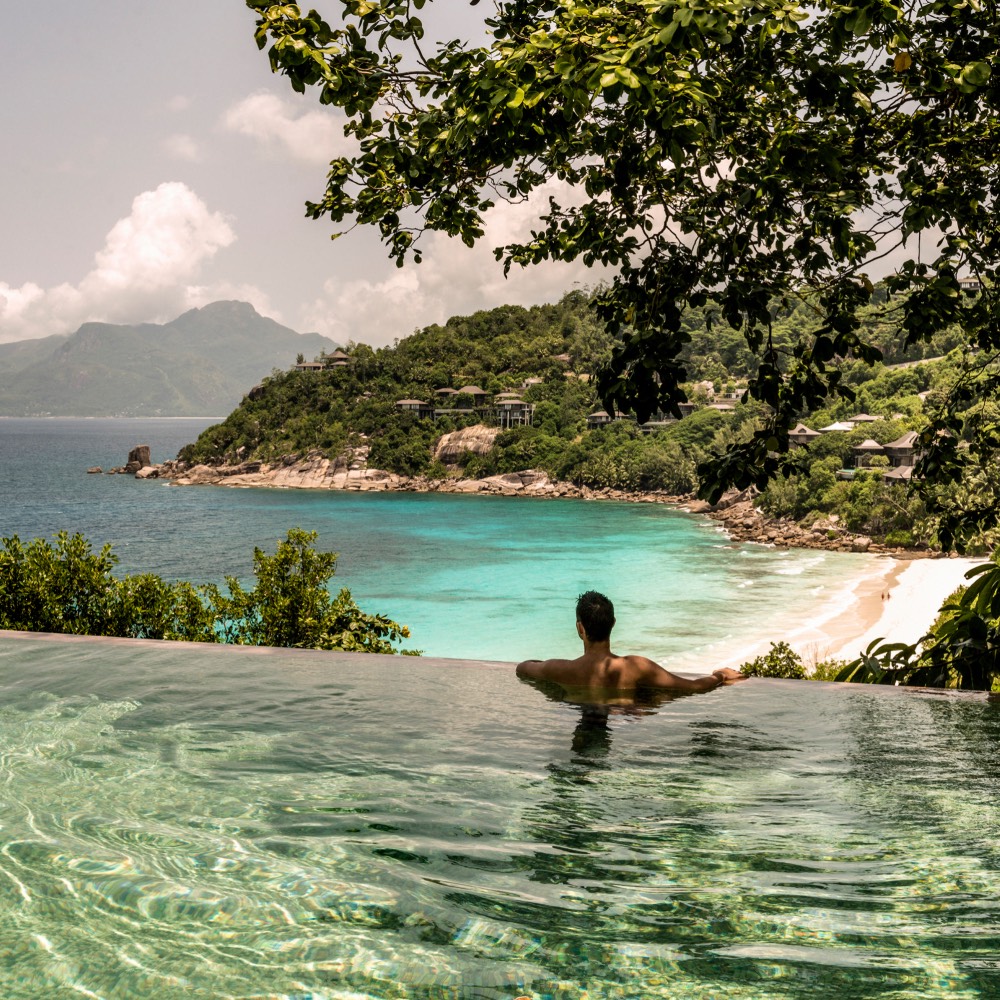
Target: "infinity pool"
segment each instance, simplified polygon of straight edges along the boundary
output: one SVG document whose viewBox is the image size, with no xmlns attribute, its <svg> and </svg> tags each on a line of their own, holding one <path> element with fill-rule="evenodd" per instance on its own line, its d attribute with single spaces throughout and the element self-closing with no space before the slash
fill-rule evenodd
<svg viewBox="0 0 1000 1000">
<path fill-rule="evenodd" d="M 1000 707 L 982 700 L 800 682 L 755 681 L 609 718 L 548 699 L 498 664 L 81 639 L 27 638 L 0 634 L 0 997 L 417 999 L 430 1000 L 542 998 L 989 998 L 1000 994 Z"/>
</svg>

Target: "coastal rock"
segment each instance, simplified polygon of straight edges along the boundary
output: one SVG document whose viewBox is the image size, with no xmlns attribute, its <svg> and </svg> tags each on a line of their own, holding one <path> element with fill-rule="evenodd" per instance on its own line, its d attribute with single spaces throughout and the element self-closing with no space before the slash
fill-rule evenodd
<svg viewBox="0 0 1000 1000">
<path fill-rule="evenodd" d="M 485 455 L 491 450 L 500 428 L 478 424 L 442 435 L 435 448 L 433 459 L 446 464 L 455 464 L 461 455 L 466 452 L 478 455 Z"/>
<path fill-rule="evenodd" d="M 180 486 L 201 484 L 365 491 L 436 492 L 534 498 L 552 497 L 609 501 L 675 504 L 692 513 L 706 513 L 720 524 L 733 541 L 758 543 L 779 548 L 802 548 L 852 552 L 886 553 L 914 557 L 919 553 L 879 545 L 866 536 L 854 535 L 846 530 L 836 515 L 801 525 L 791 520 L 770 518 L 756 507 L 749 493 L 731 494 L 720 510 L 692 498 L 657 492 L 626 491 L 607 488 L 594 489 L 566 482 L 554 482 L 539 470 L 526 470 L 480 479 L 404 477 L 382 470 L 360 467 L 359 448 L 331 460 L 319 451 L 283 457 L 272 463 L 252 461 L 231 465 L 189 467 L 177 459 L 154 468 L 158 476 Z"/>
<path fill-rule="evenodd" d="M 159 478 L 160 471 L 158 467 L 146 465 L 134 473 L 136 479 L 150 479 Z"/>
<path fill-rule="evenodd" d="M 101 467 L 96 466 L 87 469 L 87 474 L 101 474 L 103 471 Z"/>
<path fill-rule="evenodd" d="M 149 444 L 140 444 L 131 449 L 128 455 L 126 468 L 136 463 L 136 470 L 152 465 L 150 450 Z"/>
<path fill-rule="evenodd" d="M 702 514 L 707 513 L 712 510 L 712 506 L 706 501 L 698 499 L 689 500 L 685 505 L 686 509 L 691 513 Z"/>
</svg>

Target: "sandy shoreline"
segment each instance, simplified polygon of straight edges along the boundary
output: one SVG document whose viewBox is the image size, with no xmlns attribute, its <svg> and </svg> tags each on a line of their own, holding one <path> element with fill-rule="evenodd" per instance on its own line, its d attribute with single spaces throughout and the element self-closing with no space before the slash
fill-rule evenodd
<svg viewBox="0 0 1000 1000">
<path fill-rule="evenodd" d="M 830 629 L 831 648 L 838 643 L 832 654 L 837 659 L 855 659 L 873 640 L 880 639 L 891 642 L 914 643 L 925 634 L 938 615 L 941 606 L 955 589 L 967 583 L 965 575 L 969 569 L 982 564 L 984 560 L 956 558 L 952 559 L 920 559 L 896 563 L 887 590 L 887 599 L 883 600 L 879 588 L 859 584 L 857 605 L 853 614 L 832 624 L 837 627 Z"/>
<path fill-rule="evenodd" d="M 804 619 L 787 621 L 787 626 L 774 628 L 769 638 L 738 649 L 728 648 L 715 665 L 736 667 L 768 650 L 771 642 L 786 641 L 802 658 L 808 669 L 824 659 L 853 660 L 875 639 L 896 642 L 914 643 L 925 634 L 938 615 L 940 607 L 955 589 L 964 584 L 966 571 L 982 562 L 974 559 L 922 558 L 907 560 L 878 557 L 858 576 L 827 597 Z"/>
<path fill-rule="evenodd" d="M 941 606 L 955 589 L 966 583 L 965 573 L 982 560 L 949 558 L 900 560 L 880 557 L 870 570 L 853 582 L 846 594 L 826 602 L 812 620 L 782 636 L 803 658 L 809 666 L 826 659 L 853 660 L 876 639 L 891 642 L 915 643 L 926 633 L 938 615 Z"/>
</svg>

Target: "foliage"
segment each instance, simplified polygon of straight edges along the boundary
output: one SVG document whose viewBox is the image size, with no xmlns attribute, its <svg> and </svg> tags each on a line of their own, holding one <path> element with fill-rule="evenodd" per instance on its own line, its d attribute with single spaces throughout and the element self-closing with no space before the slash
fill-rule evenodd
<svg viewBox="0 0 1000 1000">
<path fill-rule="evenodd" d="M 228 595 L 214 585 L 195 586 L 183 581 L 170 583 L 151 573 L 117 578 L 112 572 L 118 561 L 109 544 L 96 553 L 85 536 L 60 532 L 53 543 L 37 538 L 24 545 L 17 536 L 0 539 L 0 628 L 29 631 L 390 653 L 395 652 L 394 643 L 409 636 L 409 630 L 384 616 L 367 614 L 357 607 L 346 588 L 333 598 L 327 585 L 335 570 L 336 554 L 314 551 L 316 533 L 294 528 L 279 543 L 273 557 L 256 548 L 254 558 L 255 586 L 248 590 L 235 577 L 227 577 Z"/>
<path fill-rule="evenodd" d="M 783 642 L 771 642 L 769 651 L 743 664 L 739 669 L 747 676 L 802 679 L 806 677 L 805 667 L 801 658 L 788 644 Z"/>
<path fill-rule="evenodd" d="M 409 630 L 383 616 L 366 614 L 358 608 L 346 588 L 333 598 L 327 586 L 335 571 L 336 553 L 314 551 L 316 533 L 294 528 L 279 542 L 274 556 L 267 556 L 259 547 L 254 550 L 254 573 L 258 581 L 253 589 L 245 590 L 237 578 L 226 577 L 230 597 L 216 596 L 213 601 L 225 641 L 240 644 L 342 650 L 364 652 L 394 652 L 393 641 L 409 636 Z"/>
<path fill-rule="evenodd" d="M 864 504 L 874 504 L 881 531 L 903 531 L 919 516 L 943 548 L 998 543 L 1000 416 L 1000 212 L 999 22 L 991 5 L 945 0 L 896 5 L 857 0 L 807 5 L 791 0 L 636 0 L 620 3 L 496 0 L 483 43 L 428 44 L 418 12 L 425 0 L 342 0 L 334 23 L 296 5 L 246 0 L 257 15 L 257 42 L 298 93 L 316 86 L 321 103 L 342 108 L 356 152 L 333 160 L 325 193 L 307 209 L 313 217 L 377 226 L 394 259 L 420 261 L 420 233 L 439 230 L 472 245 L 485 234 L 485 214 L 499 201 L 527 201 L 539 213 L 529 236 L 495 250 L 507 269 L 554 259 L 605 266 L 613 277 L 598 297 L 598 311 L 616 338 L 597 384 L 606 408 L 634 412 L 641 421 L 658 409 L 676 413 L 693 366 L 713 379 L 742 368 L 750 377 L 745 396 L 763 405 L 751 430 L 700 456 L 700 491 L 714 500 L 729 486 L 766 488 L 774 478 L 801 475 L 800 457 L 789 451 L 788 430 L 802 414 L 853 402 L 866 365 L 957 348 L 955 378 L 929 401 L 930 420 L 920 429 L 919 504 L 893 516 L 896 499 L 863 478 L 846 499 L 848 524 L 867 524 Z M 742 338 L 697 339 L 690 324 L 690 309 Z M 867 273 L 894 254 L 901 261 L 880 288 Z M 972 275 L 981 283 L 977 294 L 962 294 L 959 276 Z M 807 489 L 828 494 L 829 477 L 821 473 Z M 617 477 L 619 466 L 601 458 L 599 475 Z M 898 383 L 912 393 L 919 385 L 904 374 Z M 802 503 L 792 492 L 777 497 L 786 505 Z"/>
<path fill-rule="evenodd" d="M 956 449 L 973 395 L 1000 391 L 997 267 L 1000 256 L 1000 216 L 996 211 L 1000 86 L 993 68 L 1000 54 L 1000 25 L 991 6 L 952 0 L 895 5 L 856 0 L 807 6 L 791 0 L 710 0 L 694 5 L 648 0 L 611 4 L 497 0 L 482 44 L 429 44 L 416 11 L 432 5 L 401 0 L 343 0 L 332 23 L 295 5 L 246 0 L 257 15 L 257 42 L 297 91 L 316 86 L 321 103 L 342 108 L 357 152 L 333 160 L 325 193 L 307 209 L 313 217 L 376 226 L 396 262 L 421 258 L 420 233 L 439 230 L 473 244 L 485 234 L 484 216 L 499 200 L 519 201 L 544 192 L 530 236 L 496 250 L 506 268 L 554 259 L 606 266 L 613 277 L 598 299 L 600 312 L 618 338 L 599 384 L 605 403 L 645 417 L 684 398 L 687 305 L 705 310 L 739 333 L 745 344 L 698 351 L 703 372 L 728 359 L 753 371 L 747 394 L 769 407 L 752 435 L 702 465 L 702 491 L 714 499 L 728 486 L 758 485 L 791 470 L 787 432 L 801 413 L 854 395 L 841 360 L 875 363 L 891 327 L 903 352 L 949 336 L 984 353 L 947 396 L 923 439 L 927 482 L 957 483 L 992 456 L 1000 437 L 993 414 L 976 426 L 967 454 Z M 999 484 L 991 481 L 939 519 L 938 534 L 948 546 L 981 531 Z M 867 271 L 900 248 L 904 259 L 880 290 Z M 806 319 L 796 337 L 786 340 L 779 321 L 800 310 Z M 983 280 L 981 295 L 962 295 L 957 278 L 967 272 Z"/>
<path fill-rule="evenodd" d="M 443 433 L 479 422 L 484 415 L 447 411 L 432 421 L 397 409 L 399 398 L 435 399 L 435 389 L 476 383 L 490 392 L 515 390 L 536 407 L 534 425 L 503 431 L 489 455 L 466 455 L 458 462 L 466 475 L 479 477 L 531 468 L 542 469 L 554 477 L 587 486 L 688 493 L 698 485 L 694 467 L 712 445 L 715 433 L 732 418 L 712 410 L 701 411 L 659 433 L 642 435 L 632 421 L 620 421 L 607 428 L 588 430 L 585 417 L 599 405 L 589 378 L 595 359 L 610 354 L 612 339 L 595 315 L 589 295 L 572 291 L 557 304 L 526 309 L 506 306 L 425 328 L 390 347 L 372 350 L 364 345 L 350 345 L 351 366 L 318 372 L 276 371 L 219 425 L 209 428 L 179 456 L 190 463 L 233 464 L 249 460 L 276 461 L 318 450 L 336 464 L 348 461 L 350 448 L 368 444 L 367 465 L 403 475 L 441 475 L 443 470 L 432 462 L 434 445 Z M 572 371 L 557 356 L 569 355 Z M 527 379 L 541 380 L 524 387 Z"/>
<path fill-rule="evenodd" d="M 830 682 L 836 681 L 838 676 L 846 665 L 846 661 L 832 659 L 817 662 L 812 672 L 809 676 L 809 680 Z"/>
</svg>

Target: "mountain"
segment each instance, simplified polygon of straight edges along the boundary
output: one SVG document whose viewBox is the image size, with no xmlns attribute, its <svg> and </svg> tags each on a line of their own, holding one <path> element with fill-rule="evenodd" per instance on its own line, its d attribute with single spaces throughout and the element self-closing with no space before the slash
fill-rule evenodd
<svg viewBox="0 0 1000 1000">
<path fill-rule="evenodd" d="M 22 370 L 36 363 L 47 360 L 53 353 L 57 347 L 66 342 L 68 335 L 55 335 L 43 338 L 0 344 L 0 378 Z"/>
<path fill-rule="evenodd" d="M 223 301 L 188 311 L 168 324 L 117 325 L 87 322 L 70 336 L 0 345 L 0 416 L 201 416 L 227 413 L 237 405 L 246 391 L 274 369 L 289 369 L 300 353 L 310 358 L 337 345 L 319 334 L 301 334 L 261 315 L 247 302 Z"/>
</svg>

